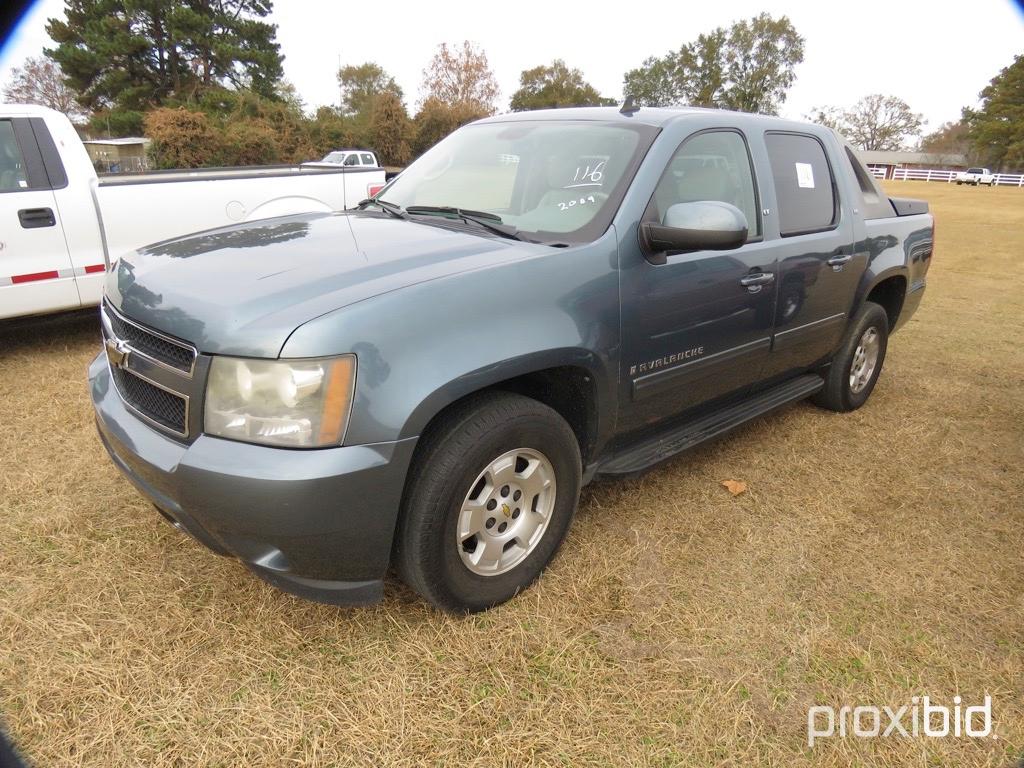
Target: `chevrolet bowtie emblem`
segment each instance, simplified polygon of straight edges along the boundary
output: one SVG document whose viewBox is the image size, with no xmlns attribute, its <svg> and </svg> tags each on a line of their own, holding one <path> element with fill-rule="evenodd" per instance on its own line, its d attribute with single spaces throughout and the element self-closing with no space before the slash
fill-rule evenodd
<svg viewBox="0 0 1024 768">
<path fill-rule="evenodd" d="M 128 363 L 131 350 L 127 343 L 122 340 L 116 339 L 107 339 L 105 345 L 106 353 L 110 366 L 126 370 L 128 367 Z"/>
<path fill-rule="evenodd" d="M 511 515 L 511 510 L 508 504 L 504 503 L 502 505 L 502 511 L 505 516 L 508 517 Z"/>
</svg>

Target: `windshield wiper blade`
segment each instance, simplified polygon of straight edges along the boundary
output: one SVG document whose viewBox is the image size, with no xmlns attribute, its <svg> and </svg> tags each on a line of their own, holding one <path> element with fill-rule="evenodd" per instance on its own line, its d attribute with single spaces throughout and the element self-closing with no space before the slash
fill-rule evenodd
<svg viewBox="0 0 1024 768">
<path fill-rule="evenodd" d="M 369 205 L 376 205 L 384 212 L 397 218 L 404 219 L 408 218 L 406 212 L 398 205 L 384 200 L 373 198 L 368 198 L 359 202 L 356 207 L 358 210 L 362 210 Z"/>
<path fill-rule="evenodd" d="M 484 219 L 498 223 L 502 223 L 501 217 L 490 212 L 474 210 L 450 206 L 440 206 L 418 205 L 409 207 L 409 212 L 426 214 L 435 213 L 454 215 L 461 217 L 471 217 Z"/>
<path fill-rule="evenodd" d="M 410 206 L 405 210 L 409 214 L 431 215 L 436 214 L 456 217 L 465 221 L 474 223 L 490 231 L 507 238 L 522 241 L 527 240 L 519 234 L 517 227 L 510 225 L 503 224 L 501 217 L 491 213 L 448 206 Z"/>
</svg>

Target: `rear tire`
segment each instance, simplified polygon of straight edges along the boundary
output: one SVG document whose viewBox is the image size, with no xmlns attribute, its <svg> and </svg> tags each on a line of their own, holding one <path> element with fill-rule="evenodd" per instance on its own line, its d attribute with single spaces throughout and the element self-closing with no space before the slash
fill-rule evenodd
<svg viewBox="0 0 1024 768">
<path fill-rule="evenodd" d="M 813 402 L 821 407 L 838 412 L 854 411 L 865 403 L 873 390 L 884 363 L 889 329 L 887 314 L 881 306 L 872 302 L 866 302 L 850 323 L 826 376 L 824 388 L 814 395 Z"/>
<path fill-rule="evenodd" d="M 512 393 L 490 392 L 469 398 L 444 415 L 421 440 L 405 491 L 395 547 L 395 562 L 400 578 L 436 607 L 452 613 L 476 613 L 508 600 L 533 583 L 557 552 L 574 515 L 581 485 L 581 455 L 574 432 L 556 411 L 537 401 Z"/>
</svg>

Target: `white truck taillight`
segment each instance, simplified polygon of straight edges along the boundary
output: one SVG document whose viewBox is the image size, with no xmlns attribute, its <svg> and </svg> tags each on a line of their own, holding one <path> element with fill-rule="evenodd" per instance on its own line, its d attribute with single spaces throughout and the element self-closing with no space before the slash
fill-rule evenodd
<svg viewBox="0 0 1024 768">
<path fill-rule="evenodd" d="M 380 183 L 372 183 L 367 186 L 367 197 L 372 197 L 378 193 L 386 184 Z"/>
</svg>

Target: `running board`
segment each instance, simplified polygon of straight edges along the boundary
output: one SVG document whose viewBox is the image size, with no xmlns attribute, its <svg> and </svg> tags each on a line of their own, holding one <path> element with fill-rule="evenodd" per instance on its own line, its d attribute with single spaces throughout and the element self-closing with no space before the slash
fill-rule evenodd
<svg viewBox="0 0 1024 768">
<path fill-rule="evenodd" d="M 714 412 L 615 455 L 597 467 L 596 475 L 621 475 L 639 472 L 705 441 L 723 434 L 751 420 L 789 403 L 806 398 L 824 387 L 822 376 L 807 374 L 778 385 L 753 397 Z"/>
</svg>

